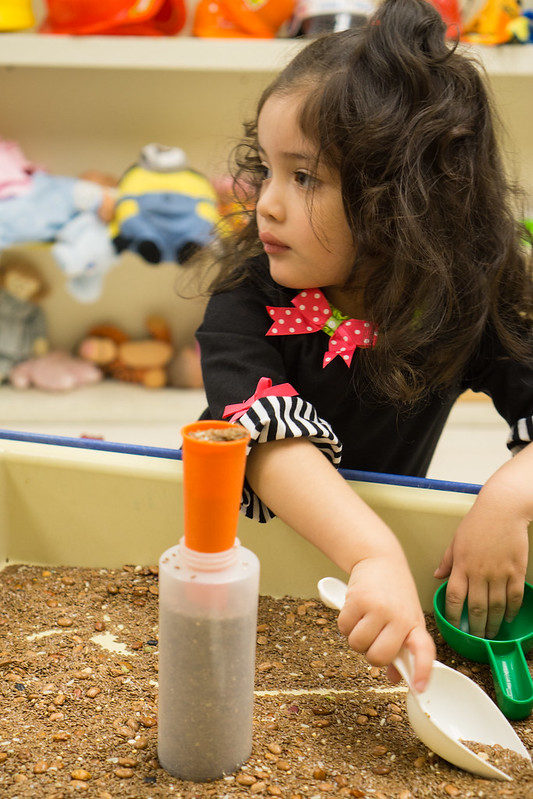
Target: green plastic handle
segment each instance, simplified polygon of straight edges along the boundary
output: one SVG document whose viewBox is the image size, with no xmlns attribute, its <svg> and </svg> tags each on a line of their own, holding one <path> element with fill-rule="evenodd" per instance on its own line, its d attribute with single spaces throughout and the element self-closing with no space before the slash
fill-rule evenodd
<svg viewBox="0 0 533 799">
<path fill-rule="evenodd" d="M 516 720 L 522 719 L 528 716 L 533 708 L 533 683 L 525 656 L 522 648 L 516 640 L 504 641 L 495 641 L 483 639 L 487 649 L 489 662 L 493 678 L 497 701 L 501 710 L 508 718 Z"/>
</svg>

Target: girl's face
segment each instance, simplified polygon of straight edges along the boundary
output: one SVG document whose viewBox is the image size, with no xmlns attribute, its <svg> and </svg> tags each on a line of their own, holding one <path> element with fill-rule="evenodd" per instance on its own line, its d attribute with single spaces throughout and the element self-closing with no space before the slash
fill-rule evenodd
<svg viewBox="0 0 533 799">
<path fill-rule="evenodd" d="M 321 164 L 316 165 L 316 145 L 303 135 L 298 123 L 300 95 L 273 95 L 265 102 L 258 119 L 259 154 L 264 168 L 264 176 L 256 209 L 259 235 L 269 259 L 271 275 L 275 281 L 286 287 L 295 289 L 341 287 L 347 279 L 353 264 L 355 253 L 353 238 L 344 213 L 339 176 Z"/>
</svg>

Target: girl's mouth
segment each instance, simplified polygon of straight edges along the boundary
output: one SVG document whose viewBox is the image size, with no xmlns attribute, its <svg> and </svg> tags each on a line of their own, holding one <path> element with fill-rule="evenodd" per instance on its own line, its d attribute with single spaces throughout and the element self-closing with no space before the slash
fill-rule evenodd
<svg viewBox="0 0 533 799">
<path fill-rule="evenodd" d="M 266 233 L 262 233 L 259 237 L 263 245 L 265 252 L 269 255 L 280 254 L 289 250 L 290 248 L 275 237 L 270 234 Z"/>
</svg>

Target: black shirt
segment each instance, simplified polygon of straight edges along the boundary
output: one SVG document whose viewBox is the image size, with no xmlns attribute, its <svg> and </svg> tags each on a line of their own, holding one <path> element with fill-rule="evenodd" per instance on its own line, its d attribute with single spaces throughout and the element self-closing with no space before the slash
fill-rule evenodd
<svg viewBox="0 0 533 799">
<path fill-rule="evenodd" d="M 533 441 L 533 366 L 518 363 L 508 358 L 497 340 L 487 331 L 461 379 L 454 387 L 404 411 L 386 404 L 355 380 L 360 353 L 356 348 L 350 368 L 339 356 L 323 367 L 323 358 L 329 344 L 329 336 L 321 330 L 308 334 L 266 336 L 273 322 L 265 306 L 292 306 L 291 301 L 299 291 L 282 287 L 271 279 L 266 257 L 257 257 L 253 275 L 235 289 L 211 296 L 198 334 L 208 406 L 202 418 L 223 418 L 226 406 L 244 402 L 253 396 L 260 378 L 270 378 L 274 387 L 288 383 L 296 390 L 298 396 L 264 397 L 256 400 L 239 420 L 251 433 L 254 442 L 307 434 L 335 464 L 350 469 L 416 476 L 425 476 L 450 410 L 458 397 L 467 388 L 488 394 L 502 417 L 509 423 L 511 430 L 508 446 L 512 449 Z"/>
</svg>

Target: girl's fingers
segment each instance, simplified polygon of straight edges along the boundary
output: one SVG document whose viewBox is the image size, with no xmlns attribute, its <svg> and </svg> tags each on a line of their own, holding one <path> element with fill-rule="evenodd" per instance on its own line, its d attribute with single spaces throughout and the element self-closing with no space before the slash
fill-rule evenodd
<svg viewBox="0 0 533 799">
<path fill-rule="evenodd" d="M 348 589 L 344 605 L 339 614 L 337 621 L 337 625 L 341 634 L 348 638 L 352 632 L 364 617 L 365 613 L 361 607 L 361 603 L 357 599 L 353 600 L 350 593 L 350 589 Z"/>
<path fill-rule="evenodd" d="M 360 653 L 364 654 L 369 664 L 377 666 L 389 666 L 388 673 L 391 680 L 396 683 L 401 677 L 392 664 L 402 646 L 406 646 L 413 655 L 415 664 L 413 679 L 413 687 L 418 691 L 423 691 L 428 683 L 434 658 L 436 654 L 434 642 L 422 623 L 413 628 L 406 638 L 401 625 L 393 622 L 386 623 L 380 615 L 369 612 L 360 617 L 347 637 L 351 648 Z"/>
<path fill-rule="evenodd" d="M 496 638 L 504 619 L 509 622 L 513 620 L 520 609 L 523 597 L 524 584 L 522 580 L 511 579 L 506 582 L 481 583 L 477 588 L 470 587 L 468 598 L 469 614 L 469 633 L 490 639 Z"/>
<path fill-rule="evenodd" d="M 479 637 L 485 637 L 486 630 L 489 613 L 489 586 L 485 581 L 477 583 L 473 581 L 469 583 L 467 600 L 468 604 L 468 614 L 469 634 Z"/>
<path fill-rule="evenodd" d="M 471 581 L 466 585 L 463 581 L 448 584 L 446 595 L 446 619 L 455 626 L 459 626 L 464 602 L 468 601 L 468 619 L 469 633 L 476 636 L 492 639 L 496 637 L 503 621 L 511 622 L 519 612 L 523 599 L 524 583 L 522 579 L 511 578 L 507 582 L 491 581 L 493 582 L 481 581 L 477 582 Z"/>
<path fill-rule="evenodd" d="M 446 588 L 445 612 L 445 616 L 448 622 L 454 626 L 459 627 L 464 604 L 467 595 L 469 586 L 466 577 L 455 577 L 452 575 Z"/>
<path fill-rule="evenodd" d="M 522 579 L 513 578 L 508 581 L 507 588 L 507 604 L 504 618 L 507 622 L 511 622 L 517 615 L 522 605 L 524 592 L 524 580 Z"/>
<path fill-rule="evenodd" d="M 383 621 L 377 617 L 373 617 L 371 614 L 367 614 L 354 626 L 348 637 L 348 642 L 351 648 L 360 653 L 364 654 L 371 665 L 384 665 L 390 661 L 377 662 L 372 659 L 372 652 L 381 633 L 383 628 Z"/>
<path fill-rule="evenodd" d="M 507 604 L 507 586 L 503 583 L 497 583 L 487 585 L 488 607 L 485 631 L 483 634 L 486 638 L 491 639 L 496 638 L 505 615 Z"/>
<path fill-rule="evenodd" d="M 366 653 L 366 658 L 371 665 L 380 666 L 389 665 L 398 653 L 399 649 L 403 643 L 402 636 L 397 628 L 392 623 L 384 626 L 369 648 Z"/>
<path fill-rule="evenodd" d="M 416 629 L 420 629 L 424 641 L 429 644 L 430 650 L 433 654 L 432 641 L 422 624 L 419 628 L 415 628 L 405 637 L 405 629 L 391 622 L 391 623 L 384 625 L 366 652 L 366 658 L 371 665 L 382 666 L 389 665 L 398 654 L 400 650 L 410 639 Z M 413 654 L 418 645 L 416 635 L 414 638 Z M 424 672 L 425 668 L 422 660 L 421 670 Z M 432 658 L 430 654 L 429 661 L 431 663 Z"/>
<path fill-rule="evenodd" d="M 422 693 L 427 687 L 431 674 L 432 667 L 436 656 L 436 649 L 434 641 L 424 628 L 418 626 L 410 633 L 405 642 L 405 646 L 414 655 L 414 670 L 412 683 L 415 690 Z"/>
</svg>

